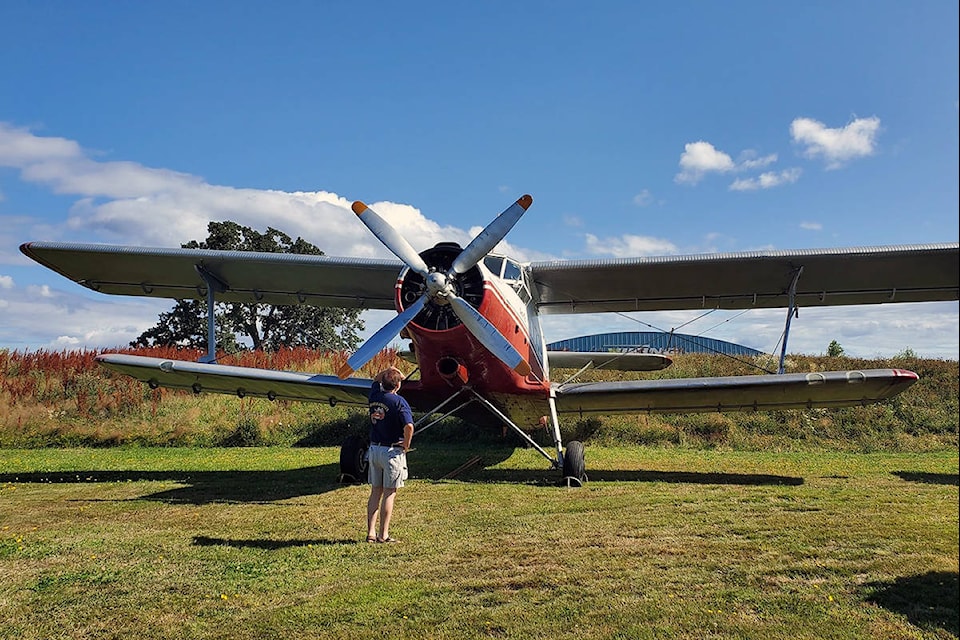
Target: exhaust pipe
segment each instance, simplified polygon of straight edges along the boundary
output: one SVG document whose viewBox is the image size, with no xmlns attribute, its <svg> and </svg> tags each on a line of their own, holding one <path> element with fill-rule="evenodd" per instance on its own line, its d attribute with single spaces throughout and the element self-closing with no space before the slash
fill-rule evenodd
<svg viewBox="0 0 960 640">
<path fill-rule="evenodd" d="M 437 363 L 437 370 L 441 377 L 448 382 L 455 383 L 466 384 L 469 378 L 469 374 L 465 366 L 460 363 L 457 359 L 448 356 L 440 358 Z"/>
</svg>

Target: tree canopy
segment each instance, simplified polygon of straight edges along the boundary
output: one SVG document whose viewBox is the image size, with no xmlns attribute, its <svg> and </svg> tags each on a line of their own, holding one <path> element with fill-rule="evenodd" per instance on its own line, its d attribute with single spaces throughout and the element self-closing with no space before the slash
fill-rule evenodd
<svg viewBox="0 0 960 640">
<path fill-rule="evenodd" d="M 832 340 L 828 346 L 827 353 L 826 355 L 832 357 L 839 357 L 844 354 L 844 350 L 837 340 Z"/>
<path fill-rule="evenodd" d="M 360 340 L 358 334 L 364 328 L 359 309 L 326 308 L 307 306 L 285 306 L 254 303 L 215 303 L 217 349 L 230 352 L 247 349 L 275 351 L 283 347 L 305 347 L 321 350 L 346 350 L 355 348 Z M 209 222 L 207 239 L 202 242 L 193 240 L 181 245 L 183 248 L 323 255 L 323 251 L 300 237 L 293 241 L 289 235 L 269 226 L 264 234 L 231 221 Z M 130 343 L 131 347 L 170 345 L 205 348 L 207 344 L 206 300 L 178 300 L 171 311 L 160 314 L 158 323 Z"/>
</svg>

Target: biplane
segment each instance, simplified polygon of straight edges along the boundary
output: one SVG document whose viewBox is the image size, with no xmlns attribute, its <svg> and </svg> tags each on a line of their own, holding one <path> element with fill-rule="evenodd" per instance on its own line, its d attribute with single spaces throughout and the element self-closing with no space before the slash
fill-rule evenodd
<svg viewBox="0 0 960 640">
<path fill-rule="evenodd" d="M 351 207 L 359 219 L 400 260 L 84 244 L 32 242 L 20 246 L 25 255 L 85 287 L 106 294 L 207 300 L 209 353 L 198 362 L 115 354 L 99 355 L 99 363 L 152 386 L 257 397 L 365 406 L 372 380 L 353 375 L 399 335 L 408 340 L 419 376 L 404 383 L 403 393 L 418 416 L 417 433 L 448 416 L 498 422 L 539 452 L 569 486 L 586 480 L 583 443 L 561 441 L 560 420 L 619 413 L 750 411 L 859 405 L 881 401 L 902 392 L 919 378 L 915 373 L 898 368 L 785 374 L 783 364 L 791 320 L 799 307 L 958 300 L 958 243 L 811 250 L 769 251 L 596 260 L 519 262 L 494 250 L 533 203 L 526 194 L 501 213 L 466 246 L 444 242 L 419 252 L 381 216 L 359 200 Z M 670 357 L 656 353 L 593 353 L 548 351 L 539 318 L 548 314 L 714 309 L 784 308 L 786 316 L 778 374 L 601 382 L 554 381 L 551 370 L 594 367 L 625 371 L 654 371 L 671 365 Z M 395 310 L 397 314 L 349 356 L 336 375 L 275 371 L 216 363 L 214 303 L 235 302 Z M 341 448 L 342 478 L 364 479 L 366 441 L 353 436 Z M 545 428 L 553 444 L 542 447 L 530 434 Z"/>
</svg>

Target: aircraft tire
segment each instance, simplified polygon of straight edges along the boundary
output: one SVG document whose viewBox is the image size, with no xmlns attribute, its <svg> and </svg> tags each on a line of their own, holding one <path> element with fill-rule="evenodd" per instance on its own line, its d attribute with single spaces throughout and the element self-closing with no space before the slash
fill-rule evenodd
<svg viewBox="0 0 960 640">
<path fill-rule="evenodd" d="M 366 439 L 356 435 L 347 436 L 341 446 L 340 457 L 340 471 L 339 482 L 346 484 L 361 484 L 367 481 L 368 469 L 367 453 L 369 445 Z"/>
<path fill-rule="evenodd" d="M 585 471 L 585 461 L 584 446 L 582 442 L 578 441 L 571 441 L 567 445 L 563 463 L 563 477 L 562 484 L 569 486 L 580 486 L 587 481 L 587 475 Z"/>
</svg>

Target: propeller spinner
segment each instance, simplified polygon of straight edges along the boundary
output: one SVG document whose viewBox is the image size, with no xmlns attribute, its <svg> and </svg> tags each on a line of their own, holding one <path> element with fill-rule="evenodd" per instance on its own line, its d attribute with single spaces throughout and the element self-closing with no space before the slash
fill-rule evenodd
<svg viewBox="0 0 960 640">
<path fill-rule="evenodd" d="M 380 241 L 412 270 L 423 277 L 425 286 L 422 295 L 378 331 L 357 350 L 337 372 L 340 379 L 345 379 L 369 361 L 393 339 L 427 304 L 448 305 L 463 324 L 482 345 L 521 376 L 530 374 L 530 365 L 497 328 L 457 293 L 455 285 L 457 277 L 467 272 L 483 259 L 506 235 L 532 203 L 532 197 L 525 194 L 498 216 L 462 250 L 446 273 L 430 269 L 413 247 L 388 223 L 365 204 L 359 201 L 353 203 L 352 210 Z"/>
</svg>

